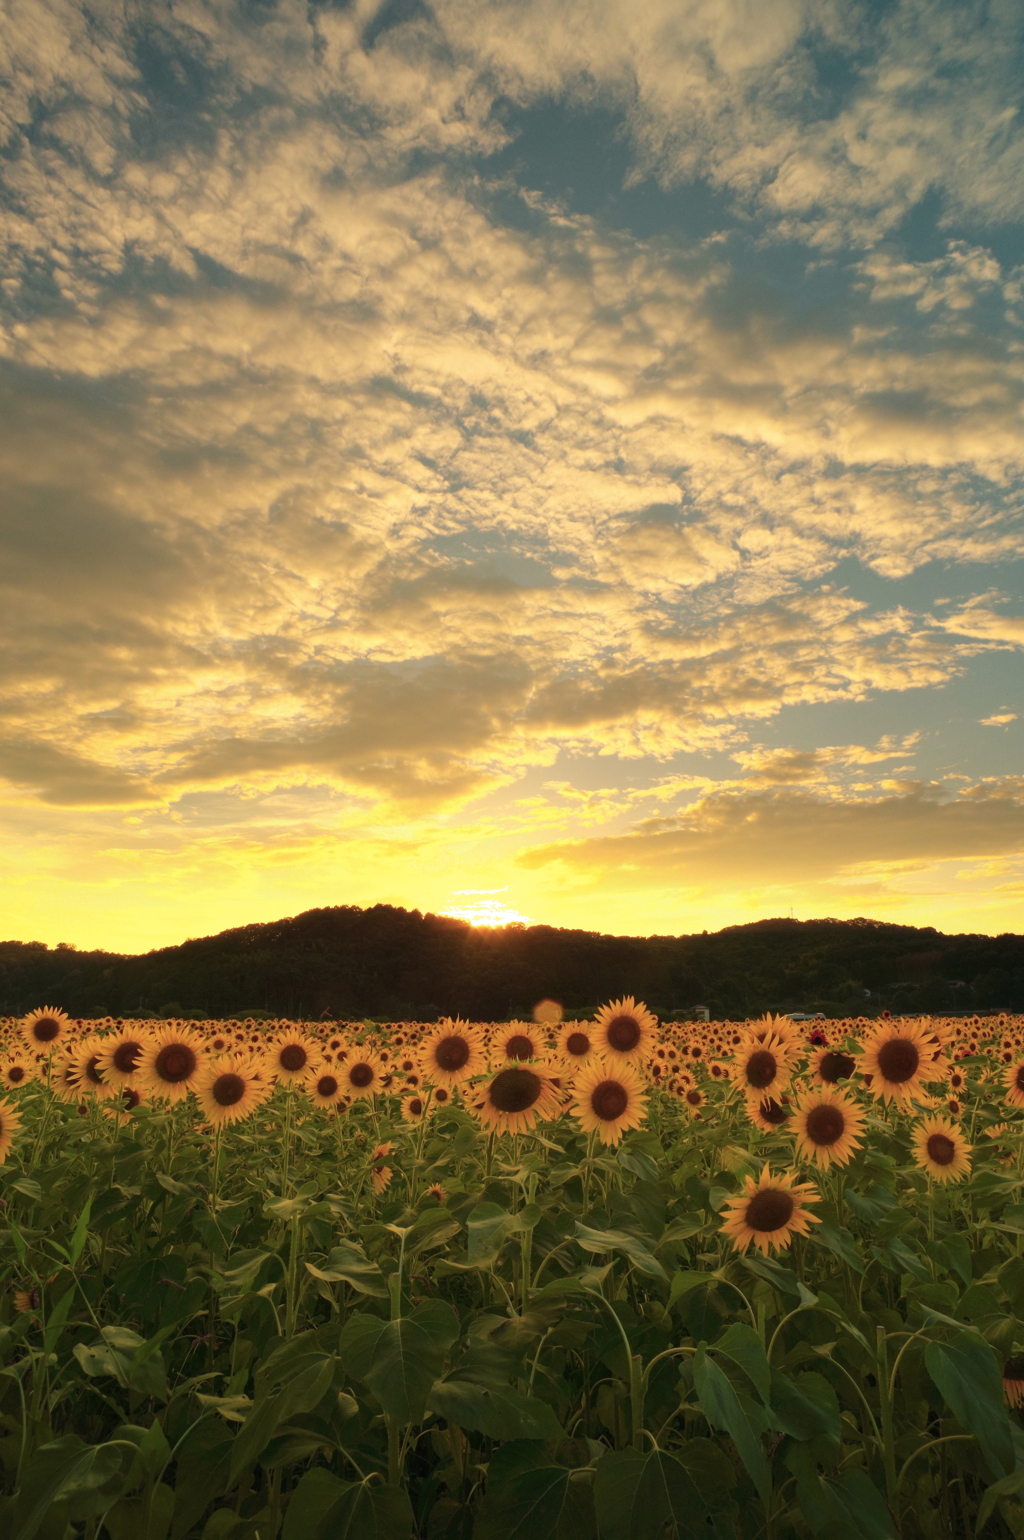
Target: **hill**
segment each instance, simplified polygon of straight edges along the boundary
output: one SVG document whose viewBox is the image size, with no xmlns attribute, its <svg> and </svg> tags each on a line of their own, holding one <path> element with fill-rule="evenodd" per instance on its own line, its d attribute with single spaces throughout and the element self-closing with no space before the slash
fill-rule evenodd
<svg viewBox="0 0 1024 1540">
<path fill-rule="evenodd" d="M 823 1009 L 830 1015 L 875 1014 L 884 1007 L 901 1011 L 1024 1010 L 1024 936 L 955 935 L 864 919 L 850 921 L 771 919 L 703 934 L 642 938 L 541 926 L 478 928 L 451 918 L 381 905 L 320 908 L 267 924 L 253 924 L 136 956 L 13 941 L 0 943 L 0 1014 L 19 1014 L 45 1001 L 79 1016 L 184 1015 L 230 1016 L 260 1011 L 299 1018 L 433 1019 L 442 1013 L 486 1020 L 528 1014 L 536 1000 L 549 995 L 579 1013 L 623 992 L 642 997 L 664 1016 L 703 1004 L 718 1018 L 738 1018 L 770 1010 Z"/>
</svg>

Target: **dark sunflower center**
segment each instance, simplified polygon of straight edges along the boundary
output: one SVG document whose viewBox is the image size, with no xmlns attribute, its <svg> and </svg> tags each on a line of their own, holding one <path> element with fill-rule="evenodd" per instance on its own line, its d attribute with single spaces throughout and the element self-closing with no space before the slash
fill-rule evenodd
<svg viewBox="0 0 1024 1540">
<path fill-rule="evenodd" d="M 778 1075 L 778 1065 L 775 1056 L 769 1050 L 761 1048 L 755 1051 L 748 1058 L 746 1068 L 746 1078 L 754 1088 L 763 1089 L 771 1085 Z"/>
<path fill-rule="evenodd" d="M 1024 1062 L 1018 1068 L 1016 1072 L 1015 1079 L 1016 1088 L 1021 1091 L 1024 1091 Z"/>
<path fill-rule="evenodd" d="M 433 1100 L 437 1103 L 442 1104 L 447 1102 L 450 1098 L 450 1094 L 446 1088 L 439 1087 L 434 1090 Z"/>
<path fill-rule="evenodd" d="M 470 1058 L 470 1044 L 460 1035 L 452 1035 L 442 1039 L 437 1045 L 434 1051 L 435 1064 L 444 1072 L 453 1073 L 463 1068 Z"/>
<path fill-rule="evenodd" d="M 410 1111 L 414 1116 L 418 1117 L 423 1113 L 424 1107 L 424 1103 L 420 1098 L 414 1097 L 409 1100 L 409 1107 Z"/>
<path fill-rule="evenodd" d="M 836 1084 L 842 1079 L 847 1078 L 853 1074 L 855 1067 L 855 1061 L 853 1056 L 836 1051 L 830 1051 L 822 1056 L 819 1066 L 819 1073 L 822 1080 L 830 1084 Z"/>
<path fill-rule="evenodd" d="M 139 1092 L 132 1088 L 127 1088 L 123 1090 L 121 1100 L 125 1110 L 132 1111 L 141 1103 L 141 1097 Z"/>
<path fill-rule="evenodd" d="M 113 1067 L 120 1073 L 127 1074 L 133 1073 L 137 1067 L 142 1050 L 142 1044 L 133 1040 L 120 1043 L 114 1051 L 112 1058 Z"/>
<path fill-rule="evenodd" d="M 164 1046 L 157 1054 L 154 1067 L 157 1075 L 163 1081 L 171 1083 L 180 1083 L 190 1078 L 197 1068 L 197 1059 L 193 1050 L 185 1044 L 176 1043 Z"/>
<path fill-rule="evenodd" d="M 364 1062 L 358 1062 L 349 1068 L 349 1078 L 351 1083 L 358 1088 L 364 1088 L 370 1085 L 374 1078 L 374 1071 L 371 1065 Z"/>
<path fill-rule="evenodd" d="M 689 1105 L 696 1106 L 700 1106 L 702 1099 L 701 1094 L 697 1089 L 692 1089 L 686 1092 L 685 1099 Z"/>
<path fill-rule="evenodd" d="M 568 1035 L 565 1045 L 567 1052 L 573 1056 L 584 1056 L 589 1050 L 591 1045 L 589 1036 L 582 1032 L 574 1032 Z"/>
<path fill-rule="evenodd" d="M 1024 1380 L 1024 1355 L 1014 1355 L 1007 1359 L 1002 1372 L 1003 1380 Z"/>
<path fill-rule="evenodd" d="M 338 1080 L 332 1075 L 325 1075 L 318 1078 L 316 1089 L 319 1095 L 323 1097 L 331 1097 L 337 1093 L 339 1086 Z"/>
<path fill-rule="evenodd" d="M 524 1068 L 511 1068 L 500 1071 L 491 1083 L 489 1095 L 492 1104 L 498 1112 L 509 1114 L 521 1113 L 534 1105 L 540 1096 L 542 1089 L 542 1079 L 531 1070 Z"/>
<path fill-rule="evenodd" d="M 941 1166 L 948 1166 L 954 1161 L 956 1150 L 954 1142 L 946 1135 L 936 1132 L 928 1136 L 926 1147 L 929 1159 L 935 1164 Z"/>
<path fill-rule="evenodd" d="M 308 1062 L 308 1052 L 299 1044 L 289 1044 L 280 1051 L 279 1058 L 279 1065 L 287 1072 L 294 1073 L 304 1068 Z"/>
<path fill-rule="evenodd" d="M 640 1024 L 633 1015 L 621 1014 L 610 1019 L 606 1029 L 606 1040 L 615 1051 L 623 1053 L 631 1052 L 640 1042 L 642 1034 Z"/>
<path fill-rule="evenodd" d="M 534 1056 L 535 1046 L 529 1037 L 524 1034 L 515 1034 L 508 1039 L 505 1049 L 506 1058 L 518 1061 L 526 1060 Z"/>
<path fill-rule="evenodd" d="M 12 1084 L 19 1084 L 25 1077 L 25 1071 L 23 1067 L 19 1065 L 12 1065 L 7 1072 L 7 1079 Z"/>
<path fill-rule="evenodd" d="M 98 1069 L 98 1055 L 93 1055 L 88 1059 L 83 1068 L 83 1076 L 91 1083 L 98 1086 L 104 1083 Z"/>
<path fill-rule="evenodd" d="M 916 1046 L 910 1041 L 900 1038 L 893 1038 L 881 1046 L 877 1053 L 878 1067 L 885 1079 L 892 1084 L 902 1084 L 913 1078 L 920 1065 L 920 1055 Z"/>
<path fill-rule="evenodd" d="M 806 1125 L 806 1133 L 809 1140 L 816 1145 L 829 1146 L 837 1142 L 844 1133 L 846 1122 L 843 1112 L 837 1107 L 826 1102 L 811 1109 L 807 1116 Z"/>
<path fill-rule="evenodd" d="M 777 1126 L 783 1124 L 791 1115 L 789 1109 L 772 1097 L 761 1103 L 760 1110 L 762 1118 L 769 1123 Z"/>
<path fill-rule="evenodd" d="M 221 1107 L 230 1107 L 235 1105 L 243 1099 L 246 1087 L 245 1082 L 241 1076 L 233 1072 L 226 1072 L 217 1076 L 212 1085 L 212 1093 L 214 1101 Z"/>
<path fill-rule="evenodd" d="M 41 1017 L 34 1022 L 32 1028 L 32 1034 L 36 1041 L 43 1043 L 51 1042 L 57 1038 L 61 1029 L 61 1023 L 54 1017 Z"/>
<path fill-rule="evenodd" d="M 608 1079 L 598 1084 L 591 1093 L 590 1102 L 594 1114 L 603 1121 L 613 1121 L 622 1115 L 628 1106 L 629 1098 L 626 1088 L 618 1080 Z"/>
<path fill-rule="evenodd" d="M 753 1230 L 760 1233 L 770 1233 L 780 1229 L 788 1223 L 792 1216 L 795 1208 L 794 1198 L 785 1190 L 768 1188 L 754 1194 L 747 1207 L 746 1216 L 746 1223 Z"/>
</svg>

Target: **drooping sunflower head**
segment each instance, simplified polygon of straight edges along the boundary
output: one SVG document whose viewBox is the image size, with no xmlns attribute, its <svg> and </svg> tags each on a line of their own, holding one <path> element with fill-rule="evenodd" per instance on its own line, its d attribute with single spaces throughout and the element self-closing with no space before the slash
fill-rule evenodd
<svg viewBox="0 0 1024 1540">
<path fill-rule="evenodd" d="M 746 1096 L 756 1096 L 763 1100 L 769 1096 L 778 1099 L 780 1093 L 787 1089 L 792 1075 L 793 1055 L 791 1047 L 771 1032 L 761 1036 L 750 1034 L 741 1042 L 732 1060 L 732 1076 Z"/>
<path fill-rule="evenodd" d="M 781 1251 L 790 1245 L 794 1234 L 806 1235 L 810 1224 L 819 1220 L 805 1205 L 818 1201 L 820 1197 L 813 1185 L 800 1183 L 795 1170 L 773 1177 L 767 1163 L 757 1184 L 751 1176 L 745 1178 L 745 1192 L 727 1202 L 721 1232 L 739 1252 L 745 1252 L 752 1244 L 765 1256 L 770 1250 Z"/>
<path fill-rule="evenodd" d="M 763 1132 L 768 1134 L 776 1132 L 788 1123 L 793 1115 L 793 1108 L 788 1095 L 781 1091 L 777 1097 L 754 1092 L 745 1098 L 747 1115 L 750 1121 Z"/>
<path fill-rule="evenodd" d="M 239 1055 L 221 1055 L 204 1061 L 196 1074 L 194 1088 L 197 1099 L 208 1122 L 214 1127 L 243 1120 L 254 1112 L 268 1097 L 272 1089 L 272 1082 L 259 1076 L 259 1066 L 250 1058 Z"/>
<path fill-rule="evenodd" d="M 617 1060 L 640 1061 L 647 1057 L 651 1040 L 657 1029 L 657 1018 L 648 1010 L 643 1002 L 636 1002 L 633 997 L 624 997 L 600 1007 L 594 1022 L 593 1032 L 595 1048 L 603 1056 Z"/>
<path fill-rule="evenodd" d="M 811 1058 L 811 1071 L 815 1079 L 825 1085 L 836 1085 L 852 1076 L 856 1070 L 857 1064 L 855 1057 L 839 1048 L 824 1046 Z"/>
<path fill-rule="evenodd" d="M 320 1055 L 319 1044 L 300 1028 L 275 1034 L 266 1047 L 266 1056 L 268 1068 L 275 1078 L 286 1085 L 302 1081 L 319 1067 Z"/>
<path fill-rule="evenodd" d="M 641 1126 L 647 1111 L 647 1088 L 636 1068 L 629 1062 L 595 1057 L 582 1067 L 573 1084 L 573 1103 L 571 1111 L 586 1133 L 596 1132 L 604 1145 L 618 1145 L 625 1130 Z"/>
<path fill-rule="evenodd" d="M 424 1042 L 419 1054 L 419 1065 L 425 1079 L 438 1086 L 454 1087 L 484 1072 L 487 1066 L 483 1034 L 480 1028 L 458 1019 L 445 1018 L 433 1029 Z"/>
<path fill-rule="evenodd" d="M 903 1105 L 915 1095 L 920 1095 L 924 1082 L 941 1078 L 942 1068 L 934 1056 L 934 1041 L 917 1021 L 886 1019 L 864 1038 L 861 1057 L 866 1086 L 875 1097 Z"/>
<path fill-rule="evenodd" d="M 22 1021 L 22 1035 L 26 1046 L 30 1051 L 48 1053 L 54 1050 L 68 1034 L 71 1028 L 71 1021 L 61 1009 L 45 1006 L 28 1013 Z"/>
<path fill-rule="evenodd" d="M 562 1024 L 559 1030 L 557 1040 L 557 1054 L 571 1064 L 583 1064 L 596 1050 L 596 1043 L 592 1024 L 584 1022 L 571 1021 Z"/>
<path fill-rule="evenodd" d="M 808 1091 L 798 1099 L 792 1127 L 800 1154 L 826 1170 L 830 1164 L 845 1166 L 861 1146 L 864 1126 L 864 1114 L 854 1101 L 841 1090 L 826 1084 Z"/>
<path fill-rule="evenodd" d="M 546 1053 L 547 1043 L 537 1027 L 514 1021 L 498 1030 L 493 1039 L 491 1057 L 493 1064 L 520 1063 L 541 1057 Z"/>
<path fill-rule="evenodd" d="M 346 1096 L 355 1099 L 373 1098 L 382 1088 L 382 1065 L 375 1051 L 361 1047 L 353 1047 L 347 1059 L 336 1068 Z"/>
<path fill-rule="evenodd" d="M 916 1163 L 935 1180 L 942 1182 L 957 1181 L 968 1175 L 971 1169 L 971 1148 L 957 1125 L 949 1117 L 933 1116 L 924 1119 L 914 1131 L 913 1147 Z"/>
<path fill-rule="evenodd" d="M 115 1088 L 132 1083 L 140 1065 L 148 1035 L 137 1029 L 125 1029 L 112 1036 L 100 1040 L 98 1052 L 98 1068 L 105 1082 Z"/>
<path fill-rule="evenodd" d="M 507 1063 L 478 1088 L 471 1097 L 469 1105 L 473 1113 L 486 1128 L 497 1132 L 523 1133 L 534 1127 L 538 1121 L 546 1121 L 558 1115 L 562 1100 L 545 1063 Z"/>
<path fill-rule="evenodd" d="M 192 1029 L 182 1026 L 165 1026 L 154 1032 L 144 1045 L 137 1071 L 140 1082 L 153 1098 L 174 1101 L 183 1100 L 194 1086 L 197 1074 L 205 1059 L 202 1039 Z"/>
<path fill-rule="evenodd" d="M 0 1163 L 4 1162 L 13 1146 L 16 1135 L 21 1127 L 21 1117 L 15 1106 L 8 1099 L 0 1100 Z"/>
<path fill-rule="evenodd" d="M 1024 1404 L 1024 1354 L 1014 1353 L 1005 1362 L 1002 1372 L 1002 1382 L 1004 1397 L 1008 1406 L 1017 1408 Z"/>
</svg>

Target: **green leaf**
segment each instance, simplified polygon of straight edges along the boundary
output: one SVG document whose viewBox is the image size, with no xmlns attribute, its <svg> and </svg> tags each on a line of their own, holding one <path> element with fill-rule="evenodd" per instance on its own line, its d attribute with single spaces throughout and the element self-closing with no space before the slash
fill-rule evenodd
<svg viewBox="0 0 1024 1540">
<path fill-rule="evenodd" d="M 865 1273 L 865 1262 L 853 1239 L 851 1232 L 845 1228 L 826 1221 L 814 1226 L 811 1236 L 812 1240 L 839 1257 L 858 1273 Z"/>
<path fill-rule="evenodd" d="M 344 1281 L 348 1283 L 360 1293 L 368 1296 L 386 1298 L 388 1294 L 387 1284 L 378 1264 L 369 1260 L 361 1249 L 348 1243 L 343 1243 L 332 1249 L 323 1268 L 318 1268 L 309 1262 L 305 1264 L 309 1273 L 320 1280 L 329 1282 Z"/>
<path fill-rule="evenodd" d="M 687 1270 L 675 1271 L 672 1277 L 668 1305 L 670 1311 L 676 1303 L 694 1289 L 708 1283 L 710 1274 L 702 1272 Z"/>
<path fill-rule="evenodd" d="M 406 1239 L 406 1256 L 411 1257 L 419 1253 L 435 1249 L 445 1244 L 456 1236 L 462 1227 L 459 1222 L 445 1207 L 427 1208 L 419 1215 Z"/>
<path fill-rule="evenodd" d="M 811 1303 L 815 1297 L 800 1283 L 793 1272 L 773 1259 L 766 1257 L 752 1257 L 744 1256 L 738 1259 L 747 1272 L 770 1283 L 782 1293 L 803 1303 Z"/>
<path fill-rule="evenodd" d="M 270 1356 L 257 1375 L 258 1390 L 254 1403 L 233 1444 L 228 1485 L 233 1485 L 245 1469 L 257 1460 L 279 1426 L 293 1416 L 312 1410 L 325 1395 L 333 1380 L 335 1359 L 319 1350 L 314 1334 L 310 1333 L 285 1343 Z"/>
<path fill-rule="evenodd" d="M 354 1379 L 364 1381 L 370 1367 L 377 1342 L 387 1323 L 379 1317 L 360 1311 L 347 1320 L 339 1338 L 339 1355 L 346 1371 Z"/>
<path fill-rule="evenodd" d="M 280 1540 L 309 1540 L 330 1508 L 350 1489 L 352 1483 L 343 1480 L 324 1468 L 319 1467 L 309 1470 L 303 1475 L 289 1498 Z"/>
<path fill-rule="evenodd" d="M 997 1479 L 1004 1477 L 1014 1468 L 1015 1461 L 1011 1426 L 1003 1400 L 1001 1376 L 993 1351 L 978 1334 L 963 1330 L 951 1343 L 931 1342 L 925 1350 L 925 1362 L 929 1373 L 956 1419 L 977 1438 L 986 1461 Z"/>
<path fill-rule="evenodd" d="M 864 1472 L 853 1470 L 836 1479 L 822 1478 L 821 1486 L 834 1507 L 837 1517 L 845 1521 L 858 1540 L 896 1540 L 897 1531 L 884 1498 Z"/>
<path fill-rule="evenodd" d="M 663 1266 L 646 1246 L 629 1232 L 618 1230 L 597 1230 L 576 1221 L 574 1239 L 581 1248 L 591 1254 L 604 1254 L 615 1251 L 625 1254 L 641 1274 L 668 1283 L 668 1276 Z"/>
<path fill-rule="evenodd" d="M 78 1496 L 105 1483 L 120 1465 L 120 1451 L 98 1446 L 88 1446 L 75 1434 L 38 1447 L 30 1460 L 10 1514 L 10 1540 L 32 1540 L 42 1525 L 50 1509 L 55 1503 Z"/>
<path fill-rule="evenodd" d="M 386 1323 L 376 1342 L 369 1367 L 362 1378 L 387 1414 L 403 1424 L 422 1421 L 427 1396 L 442 1366 L 445 1353 L 459 1334 L 458 1321 L 450 1307 L 440 1301 L 428 1301 L 407 1317 Z"/>
<path fill-rule="evenodd" d="M 629 1448 L 602 1456 L 596 1467 L 594 1497 L 600 1520 L 602 1540 L 661 1540 L 669 1525 L 671 1534 L 699 1536 L 707 1534 L 708 1510 L 690 1474 L 676 1458 L 662 1450 L 653 1450 L 646 1454 Z"/>
<path fill-rule="evenodd" d="M 1000 1480 L 988 1486 L 984 1492 L 978 1511 L 975 1534 L 979 1535 L 991 1516 L 998 1502 L 1004 1497 L 1019 1497 L 1024 1490 L 1024 1464 Z"/>
<path fill-rule="evenodd" d="M 812 1371 L 801 1375 L 795 1381 L 775 1370 L 771 1376 L 770 1402 L 775 1422 L 779 1430 L 799 1440 L 807 1440 L 823 1434 L 838 1443 L 842 1432 L 841 1414 L 835 1391 L 824 1377 Z"/>
<path fill-rule="evenodd" d="M 44 1349 L 47 1354 L 53 1351 L 65 1325 L 76 1295 L 76 1288 L 73 1283 L 49 1313 L 44 1332 Z"/>
<path fill-rule="evenodd" d="M 561 1466 L 545 1465 L 524 1472 L 501 1484 L 499 1491 L 489 1490 L 479 1511 L 473 1531 L 473 1540 L 551 1540 L 589 1540 L 595 1533 L 593 1498 L 588 1480 Z"/>
<path fill-rule="evenodd" d="M 694 1383 L 701 1405 L 712 1427 L 728 1433 L 732 1439 L 767 1511 L 770 1503 L 771 1479 L 769 1467 L 757 1436 L 726 1375 L 707 1355 L 706 1344 L 700 1343 L 694 1362 Z"/>
<path fill-rule="evenodd" d="M 479 1203 L 471 1212 L 466 1221 L 468 1240 L 468 1262 L 474 1265 L 486 1265 L 497 1253 L 509 1233 L 508 1223 L 511 1217 L 508 1211 L 493 1203 Z"/>
<path fill-rule="evenodd" d="M 731 1325 L 726 1332 L 714 1342 L 712 1351 L 726 1355 L 747 1374 L 765 1403 L 769 1401 L 773 1377 L 761 1337 L 749 1326 L 741 1322 Z"/>
<path fill-rule="evenodd" d="M 415 1517 L 405 1488 L 386 1487 L 378 1483 L 360 1483 L 350 1487 L 326 1511 L 313 1534 L 313 1540 L 410 1540 Z"/>
<path fill-rule="evenodd" d="M 461 1427 L 501 1441 L 520 1439 L 558 1440 L 566 1436 L 550 1406 L 537 1398 L 522 1396 L 509 1387 L 488 1387 L 458 1378 L 435 1381 L 425 1401 L 428 1409 Z"/>
<path fill-rule="evenodd" d="M 81 1255 L 85 1245 L 89 1220 L 92 1206 L 92 1200 L 91 1196 L 86 1199 L 85 1205 L 78 1219 L 71 1241 L 69 1258 L 72 1268 L 76 1265 Z"/>
</svg>

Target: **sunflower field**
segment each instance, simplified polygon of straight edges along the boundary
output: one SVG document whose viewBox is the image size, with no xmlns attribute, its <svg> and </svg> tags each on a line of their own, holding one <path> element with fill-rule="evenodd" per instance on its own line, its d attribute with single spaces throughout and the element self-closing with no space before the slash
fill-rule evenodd
<svg viewBox="0 0 1024 1540">
<path fill-rule="evenodd" d="M 0 1023 L 0 1536 L 13 1540 L 517 1540 L 948 1540 L 1024 1536 L 1024 1018 L 663 1023 L 628 997 L 579 1023 L 543 1001 L 530 1023 L 75 1022 L 49 1006 Z"/>
</svg>

